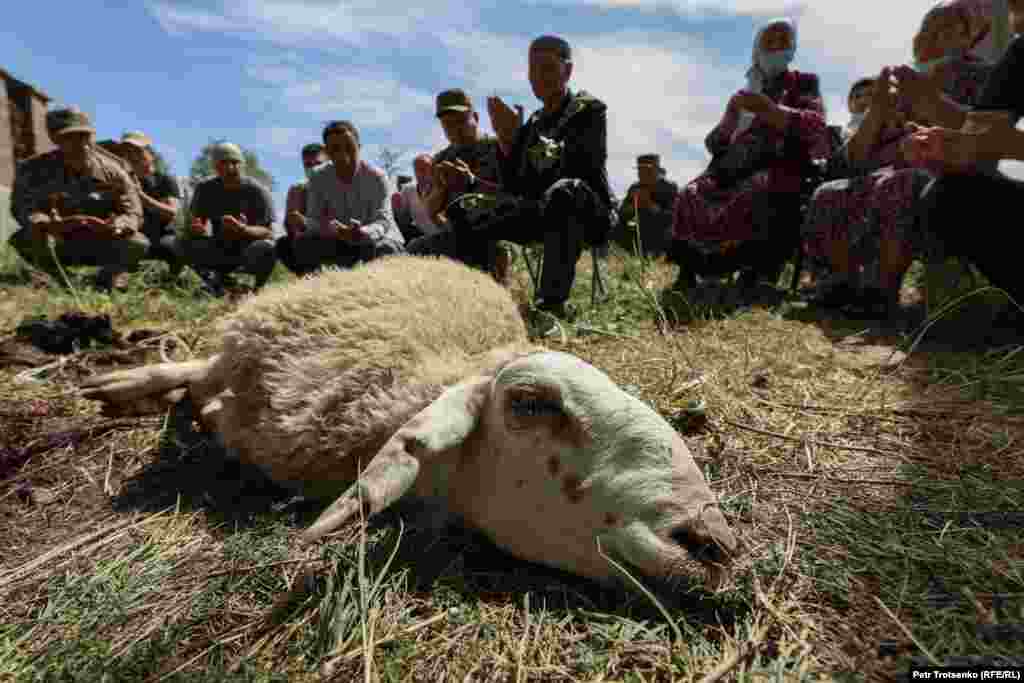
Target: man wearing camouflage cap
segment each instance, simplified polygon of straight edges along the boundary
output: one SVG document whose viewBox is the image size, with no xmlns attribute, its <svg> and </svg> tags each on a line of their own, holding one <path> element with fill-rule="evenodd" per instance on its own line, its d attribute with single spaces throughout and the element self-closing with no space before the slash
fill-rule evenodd
<svg viewBox="0 0 1024 683">
<path fill-rule="evenodd" d="M 18 167 L 12 197 L 11 211 L 21 228 L 10 237 L 10 244 L 27 262 L 49 274 L 63 285 L 69 284 L 61 274 L 61 267 L 80 266 L 100 266 L 96 285 L 104 290 L 122 285 L 123 274 L 135 268 L 148 249 L 149 243 L 141 232 L 142 209 L 136 185 L 122 165 L 115 158 L 98 150 L 95 144 L 95 129 L 88 115 L 76 108 L 62 108 L 49 111 L 46 118 L 48 133 L 57 148 L 26 160 Z"/>
<path fill-rule="evenodd" d="M 217 176 L 201 182 L 196 186 L 190 209 L 190 235 L 180 243 L 187 261 L 196 271 L 203 272 L 207 291 L 217 296 L 222 295 L 224 277 L 239 268 L 253 276 L 255 289 L 260 289 L 270 277 L 276 262 L 272 225 L 274 218 L 273 202 L 268 190 L 255 180 L 243 174 L 245 160 L 241 149 L 232 142 L 214 144 L 210 152 Z"/>
<path fill-rule="evenodd" d="M 436 99 L 436 115 L 450 144 L 435 155 L 432 161 L 433 178 L 431 189 L 424 200 L 427 210 L 440 228 L 412 241 L 408 246 L 409 253 L 423 255 L 442 255 L 461 260 L 472 266 L 489 271 L 501 284 L 507 284 L 510 257 L 507 247 L 494 240 L 477 240 L 471 235 L 449 229 L 443 212 L 448 205 L 469 193 L 478 192 L 494 194 L 500 190 L 500 165 L 497 139 L 481 134 L 479 127 L 479 115 L 467 94 L 462 89 L 450 89 L 439 93 Z"/>
</svg>

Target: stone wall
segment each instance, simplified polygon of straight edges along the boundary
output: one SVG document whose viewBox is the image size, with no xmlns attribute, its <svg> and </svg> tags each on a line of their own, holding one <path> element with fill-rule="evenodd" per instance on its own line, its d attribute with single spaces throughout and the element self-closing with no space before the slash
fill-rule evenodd
<svg viewBox="0 0 1024 683">
<path fill-rule="evenodd" d="M 17 162 L 54 148 L 46 130 L 46 116 L 48 97 L 31 86 L 14 78 L 0 67 L 0 241 L 0 250 L 8 236 L 18 228 L 10 213 L 10 194 L 14 181 Z"/>
</svg>

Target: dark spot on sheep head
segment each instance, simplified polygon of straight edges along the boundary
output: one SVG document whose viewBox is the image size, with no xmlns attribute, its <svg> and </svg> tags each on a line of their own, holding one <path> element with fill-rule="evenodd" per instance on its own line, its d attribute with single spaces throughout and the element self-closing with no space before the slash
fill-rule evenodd
<svg viewBox="0 0 1024 683">
<path fill-rule="evenodd" d="M 547 461 L 547 467 L 549 474 L 553 477 L 557 476 L 559 472 L 560 468 L 560 461 L 557 455 L 550 455 Z"/>
<path fill-rule="evenodd" d="M 606 526 L 613 527 L 618 525 L 620 520 L 616 514 L 612 513 L 606 513 L 604 517 L 604 522 Z"/>
<path fill-rule="evenodd" d="M 580 502 L 584 499 L 585 491 L 582 481 L 578 476 L 569 474 L 563 481 L 562 491 L 570 502 L 575 504 Z"/>
<path fill-rule="evenodd" d="M 546 433 L 556 440 L 566 442 L 575 447 L 583 447 L 587 441 L 587 434 L 584 423 L 566 407 L 559 385 L 531 378 L 529 382 L 515 383 L 508 386 L 505 391 L 505 403 L 509 426 L 513 431 L 526 430 L 536 432 L 539 436 Z"/>
</svg>

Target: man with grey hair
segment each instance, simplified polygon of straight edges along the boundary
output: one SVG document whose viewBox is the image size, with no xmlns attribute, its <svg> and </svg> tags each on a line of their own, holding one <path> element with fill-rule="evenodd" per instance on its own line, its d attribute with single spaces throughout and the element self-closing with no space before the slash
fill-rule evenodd
<svg viewBox="0 0 1024 683">
<path fill-rule="evenodd" d="M 26 160 L 18 166 L 12 196 L 11 212 L 21 228 L 10 237 L 10 245 L 23 259 L 67 286 L 60 268 L 72 266 L 100 266 L 96 285 L 102 289 L 122 288 L 123 278 L 146 254 L 150 243 L 141 232 L 142 208 L 136 184 L 123 165 L 112 156 L 98 149 L 95 140 L 95 130 L 89 115 L 74 107 L 51 110 L 46 117 L 47 131 L 57 148 Z"/>
<path fill-rule="evenodd" d="M 445 212 L 457 230 L 476 234 L 478 239 L 503 239 L 521 243 L 540 241 L 544 244 L 544 259 L 538 292 L 537 308 L 562 318 L 567 315 L 566 306 L 574 279 L 576 264 L 585 242 L 598 249 L 606 245 L 613 214 L 612 195 L 607 176 L 607 131 L 606 104 L 584 91 L 570 91 L 569 82 L 573 68 L 571 47 L 563 38 L 545 35 L 532 41 L 529 50 L 529 80 L 534 94 L 544 105 L 524 122 L 522 108 L 512 109 L 497 96 L 487 99 L 490 119 L 498 140 L 501 171 L 501 191 L 495 195 L 486 192 L 465 194 Z M 470 241 L 459 237 L 460 247 Z"/>
<path fill-rule="evenodd" d="M 201 182 L 196 186 L 190 209 L 190 235 L 181 243 L 187 263 L 199 272 L 205 271 L 205 288 L 215 296 L 223 295 L 224 276 L 239 269 L 253 276 L 255 289 L 260 289 L 268 280 L 277 261 L 271 225 L 274 219 L 273 201 L 267 189 L 258 182 L 242 173 L 245 161 L 241 149 L 233 143 L 221 142 L 214 145 L 211 150 L 216 176 Z"/>
<path fill-rule="evenodd" d="M 322 136 L 329 162 L 312 175 L 309 182 L 307 229 L 295 242 L 295 260 L 305 272 L 315 271 L 326 264 L 346 268 L 389 254 L 404 253 L 404 238 L 394 220 L 391 205 L 392 189 L 387 176 L 379 169 L 361 159 L 359 133 L 351 121 L 332 121 L 325 126 Z"/>
</svg>

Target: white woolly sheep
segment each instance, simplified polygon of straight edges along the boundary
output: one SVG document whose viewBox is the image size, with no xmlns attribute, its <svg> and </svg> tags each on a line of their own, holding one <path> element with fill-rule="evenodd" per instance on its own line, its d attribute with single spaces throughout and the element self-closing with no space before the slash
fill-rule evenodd
<svg viewBox="0 0 1024 683">
<path fill-rule="evenodd" d="M 708 568 L 712 584 L 718 584 L 738 546 L 706 482 L 678 433 L 650 407 L 617 387 L 606 375 L 575 356 L 531 346 L 515 303 L 490 277 L 445 259 L 400 256 L 381 259 L 349 271 L 332 271 L 266 290 L 244 302 L 219 325 L 219 354 L 205 360 L 152 365 L 91 378 L 84 383 L 84 395 L 105 402 L 107 413 L 142 414 L 160 410 L 187 395 L 201 409 L 200 418 L 239 459 L 259 466 L 272 480 L 311 497 L 334 499 L 302 537 L 309 543 L 334 530 L 358 513 L 360 500 L 369 516 L 407 495 L 443 500 L 448 511 L 515 556 L 604 581 L 618 573 L 601 553 L 625 562 L 652 579 L 681 578 L 686 560 L 697 558 Z"/>
</svg>

